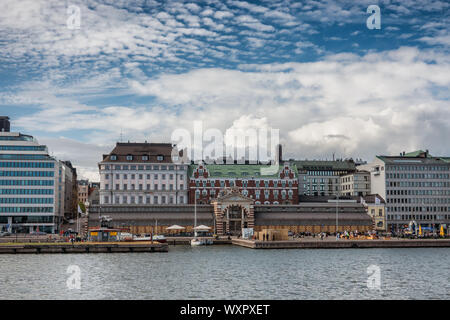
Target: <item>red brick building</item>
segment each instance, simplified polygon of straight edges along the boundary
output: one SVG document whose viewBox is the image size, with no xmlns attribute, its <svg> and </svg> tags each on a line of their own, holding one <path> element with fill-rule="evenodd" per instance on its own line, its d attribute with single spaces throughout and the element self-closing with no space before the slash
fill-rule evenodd
<svg viewBox="0 0 450 320">
<path fill-rule="evenodd" d="M 207 204 L 218 197 L 225 188 L 236 188 L 244 196 L 254 199 L 255 204 L 298 204 L 298 189 L 297 168 L 294 164 L 287 162 L 279 166 L 279 170 L 274 174 L 265 174 L 263 170 L 269 167 L 265 165 L 245 164 L 199 164 L 191 165 L 188 172 L 189 182 L 189 203 L 193 205 L 196 193 L 197 195 L 197 204 Z"/>
</svg>

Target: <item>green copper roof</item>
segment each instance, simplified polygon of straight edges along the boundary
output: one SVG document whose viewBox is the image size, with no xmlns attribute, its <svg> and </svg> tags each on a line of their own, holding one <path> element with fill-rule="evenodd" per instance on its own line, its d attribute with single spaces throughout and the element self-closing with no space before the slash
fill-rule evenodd
<svg viewBox="0 0 450 320">
<path fill-rule="evenodd" d="M 237 164 L 206 164 L 205 166 L 209 173 L 209 177 L 214 178 L 243 178 L 247 177 L 250 178 L 254 177 L 275 178 L 279 178 L 279 173 L 283 168 L 282 164 L 279 166 L 279 170 L 276 174 L 270 175 L 261 175 L 261 168 L 267 168 L 271 167 L 267 165 Z M 191 178 L 193 172 L 197 167 L 199 165 L 190 165 L 189 168 L 188 173 Z M 297 176 L 297 169 L 294 163 L 289 165 L 294 174 L 295 179 Z"/>
<path fill-rule="evenodd" d="M 418 157 L 422 154 L 425 154 L 426 152 L 422 150 L 417 150 L 412 152 L 406 153 L 402 156 L 404 157 Z M 429 158 L 433 157 L 429 154 L 427 154 L 427 157 Z"/>
</svg>

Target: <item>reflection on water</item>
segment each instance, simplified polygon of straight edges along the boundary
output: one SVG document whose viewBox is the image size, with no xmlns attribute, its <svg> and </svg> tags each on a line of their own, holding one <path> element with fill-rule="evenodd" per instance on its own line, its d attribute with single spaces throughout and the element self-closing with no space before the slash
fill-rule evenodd
<svg viewBox="0 0 450 320">
<path fill-rule="evenodd" d="M 232 246 L 211 246 L 203 247 L 171 246 L 168 253 L 67 254 L 9 255 L 0 255 L 0 299 L 7 299 L 450 299 L 450 248 L 380 249 L 254 250 Z M 81 270 L 81 290 L 69 290 L 65 283 L 69 276 L 66 272 L 69 265 L 78 265 Z M 381 268 L 381 290 L 367 288 L 367 269 L 371 264 Z"/>
</svg>

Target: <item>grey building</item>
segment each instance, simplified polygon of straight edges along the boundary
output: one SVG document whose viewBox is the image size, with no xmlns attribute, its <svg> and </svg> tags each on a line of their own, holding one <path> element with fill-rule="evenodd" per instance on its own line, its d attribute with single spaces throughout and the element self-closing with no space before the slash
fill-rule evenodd
<svg viewBox="0 0 450 320">
<path fill-rule="evenodd" d="M 300 196 L 307 195 L 319 196 L 340 195 L 340 176 L 349 174 L 355 172 L 356 170 L 355 162 L 351 160 L 338 160 L 334 161 L 320 160 L 301 160 L 292 162 L 297 166 L 298 172 L 298 188 Z"/>
<path fill-rule="evenodd" d="M 389 231 L 397 231 L 409 226 L 410 222 L 421 226 L 424 231 L 439 231 L 440 226 L 447 227 L 450 223 L 450 158 L 431 156 L 428 151 L 419 150 L 411 153 L 402 153 L 398 156 L 377 156 L 373 162 L 365 165 L 358 166 L 358 170 L 365 170 L 371 173 L 371 192 L 379 194 L 386 202 L 386 218 Z"/>
</svg>

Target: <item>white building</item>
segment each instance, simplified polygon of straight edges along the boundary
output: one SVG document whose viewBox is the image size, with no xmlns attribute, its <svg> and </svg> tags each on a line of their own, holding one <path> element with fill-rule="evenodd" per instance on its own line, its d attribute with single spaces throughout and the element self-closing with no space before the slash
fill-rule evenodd
<svg viewBox="0 0 450 320">
<path fill-rule="evenodd" d="M 421 225 L 423 230 L 438 231 L 441 224 L 445 229 L 450 223 L 450 163 L 449 158 L 432 156 L 426 151 L 419 150 L 408 154 L 403 153 L 399 156 L 377 156 L 373 162 L 366 165 L 358 166 L 358 170 L 365 170 L 371 173 L 371 192 L 379 194 L 386 202 L 386 222 L 388 226 L 388 231 L 396 231 L 406 228 L 413 221 Z"/>
<path fill-rule="evenodd" d="M 171 144 L 163 143 L 117 143 L 115 148 L 107 155 L 103 156 L 103 161 L 99 163 L 100 179 L 100 204 L 125 204 L 150 205 L 173 204 L 184 204 L 188 203 L 187 164 L 179 164 L 173 163 L 171 155 L 173 148 Z"/>
</svg>

